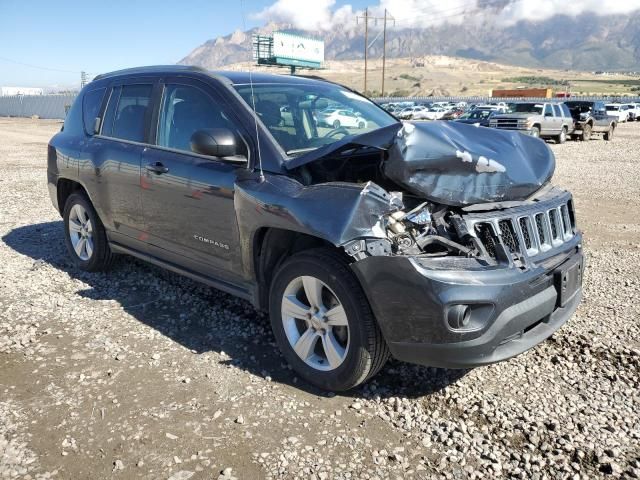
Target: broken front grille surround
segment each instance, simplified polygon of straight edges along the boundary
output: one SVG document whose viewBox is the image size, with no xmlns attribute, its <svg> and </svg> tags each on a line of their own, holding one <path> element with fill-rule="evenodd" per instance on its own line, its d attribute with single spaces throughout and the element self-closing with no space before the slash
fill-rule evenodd
<svg viewBox="0 0 640 480">
<path fill-rule="evenodd" d="M 489 257 L 496 259 L 496 243 L 502 244 L 508 253 L 517 257 L 521 256 L 534 257 L 560 247 L 570 241 L 576 234 L 575 216 L 570 195 L 565 195 L 551 201 L 537 202 L 527 206 L 479 214 L 470 214 L 463 216 L 469 231 L 473 233 L 479 240 Z"/>
</svg>

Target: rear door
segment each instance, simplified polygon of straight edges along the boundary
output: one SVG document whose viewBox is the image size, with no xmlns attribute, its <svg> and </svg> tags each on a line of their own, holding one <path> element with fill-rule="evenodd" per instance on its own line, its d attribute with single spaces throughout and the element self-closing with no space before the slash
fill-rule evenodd
<svg viewBox="0 0 640 480">
<path fill-rule="evenodd" d="M 553 109 L 551 104 L 545 104 L 543 112 L 543 120 L 541 130 L 541 135 L 552 135 L 556 134 L 556 126 L 555 122 Z"/>
<path fill-rule="evenodd" d="M 142 204 L 148 231 L 148 247 L 151 254 L 192 270 L 221 279 L 236 280 L 240 276 L 234 272 L 233 263 L 239 259 L 239 238 L 234 205 L 234 192 L 237 173 L 246 168 L 246 164 L 233 163 L 217 158 L 200 155 L 191 151 L 190 138 L 196 131 L 207 128 L 228 128 L 237 133 L 239 129 L 221 96 L 208 85 L 195 80 L 180 78 L 165 78 L 155 115 L 157 126 L 152 143 L 142 154 Z"/>
<path fill-rule="evenodd" d="M 564 125 L 564 119 L 562 111 L 559 104 L 553 104 L 552 106 L 554 114 L 554 131 L 558 134 L 560 133 Z"/>
<path fill-rule="evenodd" d="M 81 178 L 87 187 L 96 197 L 94 201 L 101 217 L 107 227 L 111 240 L 136 248 L 140 247 L 144 236 L 145 228 L 140 199 L 140 165 L 142 152 L 147 142 L 151 117 L 151 99 L 155 81 L 148 78 L 130 78 L 110 85 L 107 104 L 102 118 L 98 120 L 98 134 L 94 136 L 85 149 L 85 162 L 80 166 Z"/>
</svg>

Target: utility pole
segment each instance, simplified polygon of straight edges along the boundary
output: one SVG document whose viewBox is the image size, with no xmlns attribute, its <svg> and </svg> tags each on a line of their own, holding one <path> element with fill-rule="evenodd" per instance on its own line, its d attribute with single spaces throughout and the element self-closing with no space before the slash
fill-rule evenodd
<svg viewBox="0 0 640 480">
<path fill-rule="evenodd" d="M 387 9 L 385 9 L 384 16 L 383 39 L 383 56 L 382 73 L 381 92 L 381 96 L 384 97 L 385 83 L 385 77 L 386 55 L 386 41 L 387 21 L 388 17 L 392 22 L 395 27 L 395 19 L 390 15 L 388 15 Z"/>
<path fill-rule="evenodd" d="M 357 16 L 356 20 L 358 24 L 360 19 L 364 19 L 365 30 L 364 53 L 364 78 L 363 93 L 366 94 L 367 86 L 367 74 L 368 52 L 368 25 L 369 21 L 368 8 L 365 8 L 364 16 Z"/>
<path fill-rule="evenodd" d="M 384 81 L 386 62 L 386 38 L 387 20 L 392 20 L 395 26 L 395 20 L 385 8 L 384 17 L 377 17 L 369 15 L 367 7 L 364 12 L 364 16 L 357 16 L 356 19 L 358 23 L 361 18 L 364 22 L 365 28 L 364 57 L 364 77 L 363 94 L 367 92 L 368 59 L 368 50 L 370 46 L 368 39 L 368 25 L 370 20 L 372 20 L 377 24 L 377 20 L 383 20 L 383 50 L 382 81 L 382 94 L 384 94 Z M 379 33 L 372 42 L 372 44 L 377 40 Z"/>
</svg>

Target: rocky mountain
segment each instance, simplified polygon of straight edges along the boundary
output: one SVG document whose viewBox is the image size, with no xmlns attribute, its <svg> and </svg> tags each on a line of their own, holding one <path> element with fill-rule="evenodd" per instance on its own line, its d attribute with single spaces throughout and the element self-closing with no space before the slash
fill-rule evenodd
<svg viewBox="0 0 640 480">
<path fill-rule="evenodd" d="M 402 29 L 390 29 L 388 33 L 387 53 L 389 57 L 408 57 L 426 55 L 448 55 L 532 67 L 584 70 L 620 70 L 635 71 L 640 70 L 640 11 L 630 15 L 600 16 L 586 13 L 576 17 L 558 15 L 543 22 L 521 21 L 514 25 L 503 27 L 491 21 L 469 22 L 462 25 L 445 24 L 437 27 Z M 277 29 L 288 29 L 288 25 L 271 24 L 245 32 L 237 31 L 230 35 L 210 40 L 198 47 L 178 63 L 214 68 L 251 59 L 251 35 L 255 33 L 269 33 Z M 338 28 L 327 32 L 298 32 L 325 39 L 325 56 L 327 60 L 363 59 L 364 34 L 361 28 Z M 382 43 L 379 38 L 370 49 L 370 58 L 377 58 L 382 55 Z M 370 41 L 378 33 L 373 27 L 370 31 Z"/>
</svg>

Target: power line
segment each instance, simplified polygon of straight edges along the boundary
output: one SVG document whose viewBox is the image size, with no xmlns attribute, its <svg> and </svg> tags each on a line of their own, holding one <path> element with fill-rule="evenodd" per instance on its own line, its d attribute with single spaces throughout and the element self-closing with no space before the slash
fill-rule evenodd
<svg viewBox="0 0 640 480">
<path fill-rule="evenodd" d="M 74 71 L 54 68 L 35 65 L 18 61 L 3 57 L 0 57 L 0 61 L 4 61 L 6 62 L 24 66 L 37 69 L 51 71 L 66 73 L 72 73 L 77 74 L 82 72 L 78 71 Z"/>
</svg>

